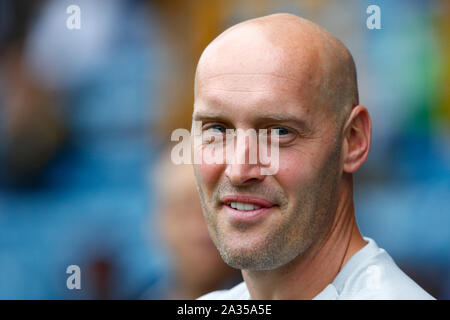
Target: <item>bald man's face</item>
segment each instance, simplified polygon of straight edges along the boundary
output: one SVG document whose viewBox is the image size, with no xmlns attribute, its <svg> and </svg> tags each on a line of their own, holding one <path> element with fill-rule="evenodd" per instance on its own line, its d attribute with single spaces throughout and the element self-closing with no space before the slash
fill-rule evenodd
<svg viewBox="0 0 450 320">
<path fill-rule="evenodd" d="M 238 32 L 232 33 L 206 50 L 199 63 L 196 83 L 194 120 L 202 121 L 202 130 L 219 133 L 227 129 L 273 129 L 279 136 L 279 171 L 274 175 L 262 175 L 259 164 L 195 164 L 194 169 L 203 210 L 209 232 L 223 259 L 231 266 L 242 269 L 268 270 L 284 265 L 305 252 L 324 235 L 330 226 L 337 201 L 336 192 L 342 170 L 340 158 L 341 139 L 332 115 L 318 95 L 320 80 L 320 62 L 316 51 L 297 47 L 285 47 L 276 45 L 255 27 L 248 27 Z M 204 145 L 193 152 L 203 153 Z M 241 205 L 237 203 L 253 204 L 257 207 Z"/>
</svg>

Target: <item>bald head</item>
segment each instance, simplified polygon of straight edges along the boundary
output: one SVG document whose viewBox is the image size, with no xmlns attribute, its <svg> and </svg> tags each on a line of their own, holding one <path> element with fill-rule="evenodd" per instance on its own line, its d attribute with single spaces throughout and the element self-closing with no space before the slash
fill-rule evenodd
<svg viewBox="0 0 450 320">
<path fill-rule="evenodd" d="M 204 51 L 199 61 L 197 68 L 195 85 L 197 94 L 197 89 L 212 79 L 231 74 L 243 74 L 256 80 L 260 74 L 270 75 L 276 78 L 279 85 L 281 79 L 298 87 L 301 99 L 309 99 L 308 103 L 317 107 L 327 107 L 335 117 L 338 124 L 342 124 L 352 107 L 358 104 L 358 95 L 355 66 L 352 56 L 346 48 L 339 40 L 322 28 L 312 22 L 290 14 L 274 14 L 240 23 L 228 29 L 216 38 Z M 228 89 L 238 91 L 242 89 L 240 82 L 233 79 L 233 83 L 228 83 Z"/>
</svg>

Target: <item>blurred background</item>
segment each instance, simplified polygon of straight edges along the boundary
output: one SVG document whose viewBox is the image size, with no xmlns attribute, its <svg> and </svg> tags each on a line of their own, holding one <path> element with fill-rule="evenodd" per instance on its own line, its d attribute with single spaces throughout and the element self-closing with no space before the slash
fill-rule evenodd
<svg viewBox="0 0 450 320">
<path fill-rule="evenodd" d="M 311 20 L 326 28 L 348 46 L 356 61 L 361 103 L 368 107 L 373 121 L 373 140 L 369 159 L 356 176 L 355 196 L 357 217 L 363 235 L 374 238 L 414 280 L 438 299 L 450 299 L 450 0 L 367 1 L 363 0 L 196 0 L 0 0 L 0 299 L 191 299 L 214 289 L 230 287 L 241 280 L 239 272 L 224 265 L 207 236 L 190 168 L 172 166 L 168 160 L 170 133 L 177 128 L 190 128 L 193 98 L 193 80 L 196 63 L 204 47 L 217 35 L 231 25 L 250 18 L 277 12 L 290 12 Z M 381 10 L 381 30 L 369 30 L 366 25 L 368 5 L 377 4 Z M 66 285 L 68 265 L 78 265 L 81 269 L 81 290 L 69 290 Z M 66 23 L 71 14 L 66 11 L 71 4 L 80 7 L 80 29 L 68 29 Z"/>
</svg>

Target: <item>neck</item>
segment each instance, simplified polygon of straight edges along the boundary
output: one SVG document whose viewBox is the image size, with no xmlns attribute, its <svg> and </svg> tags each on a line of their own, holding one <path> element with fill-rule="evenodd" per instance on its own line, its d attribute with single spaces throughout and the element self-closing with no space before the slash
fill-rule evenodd
<svg viewBox="0 0 450 320">
<path fill-rule="evenodd" d="M 273 270 L 256 271 L 252 270 L 243 270 L 242 273 L 252 298 L 265 300 L 274 299 L 312 299 L 331 283 L 348 260 L 366 244 L 360 233 L 355 219 L 351 177 L 348 177 L 339 192 L 339 200 L 331 227 L 325 236 L 304 253 L 285 265 Z"/>
</svg>

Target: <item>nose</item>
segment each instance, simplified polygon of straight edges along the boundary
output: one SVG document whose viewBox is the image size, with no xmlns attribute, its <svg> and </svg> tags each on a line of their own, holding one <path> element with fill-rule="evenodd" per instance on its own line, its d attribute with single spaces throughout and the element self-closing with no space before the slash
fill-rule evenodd
<svg viewBox="0 0 450 320">
<path fill-rule="evenodd" d="M 246 138 L 245 141 L 239 141 L 245 145 L 238 146 L 237 143 L 234 152 L 231 163 L 228 163 L 225 170 L 225 174 L 232 184 L 236 186 L 243 186 L 247 185 L 262 182 L 266 176 L 261 174 L 261 169 L 259 161 L 257 144 L 249 143 Z M 255 159 L 255 153 L 256 155 L 256 162 Z M 251 157 L 250 154 L 254 154 Z"/>
<path fill-rule="evenodd" d="M 255 183 L 262 182 L 265 176 L 261 175 L 261 171 L 258 165 L 244 164 L 228 164 L 225 173 L 227 177 L 233 185 L 238 186 L 243 186 Z"/>
</svg>

